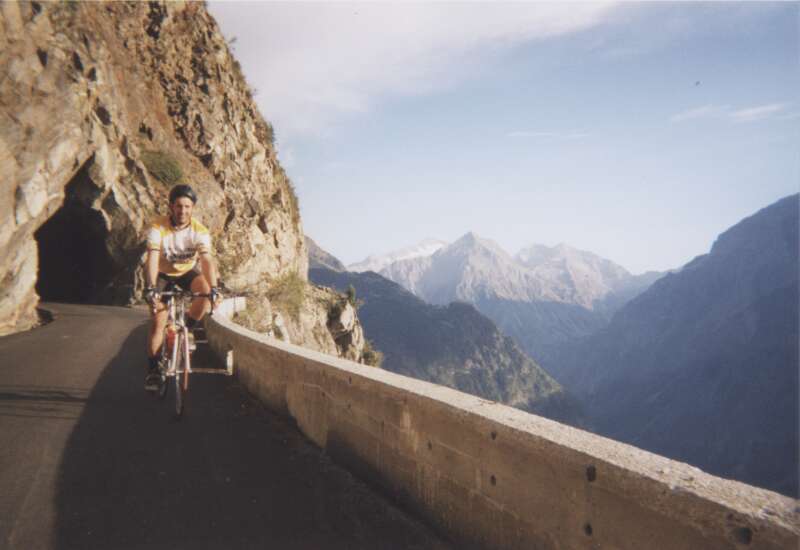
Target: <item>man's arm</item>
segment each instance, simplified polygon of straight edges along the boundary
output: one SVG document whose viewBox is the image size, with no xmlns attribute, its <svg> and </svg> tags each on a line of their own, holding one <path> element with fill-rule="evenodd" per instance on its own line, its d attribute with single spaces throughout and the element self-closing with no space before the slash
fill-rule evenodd
<svg viewBox="0 0 800 550">
<path fill-rule="evenodd" d="M 212 257 L 210 253 L 201 253 L 199 256 L 199 261 L 201 272 L 211 287 L 216 287 L 218 283 L 215 265 Z"/>
<path fill-rule="evenodd" d="M 148 288 L 155 287 L 157 283 L 159 263 L 163 238 L 158 225 L 154 224 L 150 229 L 147 235 L 146 243 L 147 251 L 147 257 L 145 267 L 145 283 Z"/>
<path fill-rule="evenodd" d="M 216 302 L 215 293 L 218 282 L 216 269 L 211 254 L 206 252 L 199 255 L 199 261 L 201 272 L 205 279 L 211 287 L 211 296 L 210 302 L 212 312 L 216 307 Z"/>
<path fill-rule="evenodd" d="M 148 253 L 145 270 L 145 282 L 147 287 L 155 287 L 157 282 L 160 254 L 160 250 L 154 249 L 150 249 Z"/>
<path fill-rule="evenodd" d="M 155 288 L 157 281 L 159 264 L 160 250 L 156 249 L 150 249 L 148 252 L 145 267 L 145 282 L 147 289 L 151 289 Z M 157 305 L 151 298 L 147 298 L 151 309 L 151 313 L 155 314 L 157 309 Z"/>
</svg>

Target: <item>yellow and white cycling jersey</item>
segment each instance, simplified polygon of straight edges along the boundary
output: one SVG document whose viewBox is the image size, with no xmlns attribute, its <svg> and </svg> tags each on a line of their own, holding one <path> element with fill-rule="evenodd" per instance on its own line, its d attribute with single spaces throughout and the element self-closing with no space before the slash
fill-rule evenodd
<svg viewBox="0 0 800 550">
<path fill-rule="evenodd" d="M 211 252 L 211 238 L 208 229 L 198 221 L 193 218 L 190 224 L 181 230 L 174 228 L 168 215 L 155 220 L 150 229 L 147 236 L 147 250 L 152 251 L 160 251 L 159 264 L 159 272 L 172 277 L 178 277 L 188 272 L 195 266 L 198 253 L 202 254 Z"/>
</svg>

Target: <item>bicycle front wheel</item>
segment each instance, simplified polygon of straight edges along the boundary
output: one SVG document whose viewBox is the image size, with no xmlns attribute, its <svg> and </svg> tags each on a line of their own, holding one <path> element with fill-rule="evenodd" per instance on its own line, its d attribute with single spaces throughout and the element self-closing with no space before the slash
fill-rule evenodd
<svg viewBox="0 0 800 550">
<path fill-rule="evenodd" d="M 184 408 L 184 394 L 183 373 L 187 367 L 184 358 L 183 350 L 185 337 L 182 332 L 176 335 L 175 346 L 176 344 L 175 363 L 175 370 L 173 379 L 175 383 L 175 415 L 178 419 L 182 416 Z"/>
<path fill-rule="evenodd" d="M 158 365 L 160 380 L 157 395 L 158 399 L 164 399 L 167 393 L 168 387 L 168 375 L 174 367 L 174 354 L 168 344 L 169 338 L 167 329 L 165 329 L 161 348 L 159 355 L 159 361 Z"/>
<path fill-rule="evenodd" d="M 184 394 L 188 391 L 189 379 L 189 375 L 191 372 L 191 351 L 189 347 L 189 331 L 185 328 L 183 332 L 182 346 L 181 351 L 184 357 L 183 364 L 184 370 L 182 380 Z"/>
</svg>

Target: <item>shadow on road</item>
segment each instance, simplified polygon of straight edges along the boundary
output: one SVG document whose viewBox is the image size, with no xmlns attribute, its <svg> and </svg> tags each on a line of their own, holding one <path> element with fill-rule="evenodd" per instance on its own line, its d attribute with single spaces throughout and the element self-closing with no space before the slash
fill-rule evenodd
<svg viewBox="0 0 800 550">
<path fill-rule="evenodd" d="M 0 385 L 0 417 L 7 416 L 15 417 L 34 418 L 75 419 L 79 416 L 81 407 L 87 400 L 86 392 L 76 388 L 28 386 L 6 385 Z"/>
<path fill-rule="evenodd" d="M 373 494 L 320 453 L 291 426 L 265 412 L 232 378 L 196 375 L 192 378 L 186 416 L 177 422 L 171 416 L 171 393 L 164 402 L 155 400 L 142 390 L 145 324 L 132 332 L 88 396 L 57 388 L 33 391 L 22 388 L 0 388 L 5 399 L 30 400 L 32 414 L 53 414 L 77 401 L 85 407 L 64 451 L 57 482 L 56 547 L 61 548 L 343 548 L 446 548 L 431 533 Z"/>
</svg>

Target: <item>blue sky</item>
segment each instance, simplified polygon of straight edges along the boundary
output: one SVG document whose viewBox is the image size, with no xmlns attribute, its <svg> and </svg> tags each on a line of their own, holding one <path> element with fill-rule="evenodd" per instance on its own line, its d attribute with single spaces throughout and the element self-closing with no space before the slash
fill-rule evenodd
<svg viewBox="0 0 800 550">
<path fill-rule="evenodd" d="M 527 245 L 564 243 L 602 255 L 636 273 L 674 268 L 707 251 L 717 235 L 739 220 L 800 188 L 800 71 L 798 66 L 800 3 L 701 3 L 328 4 L 212 2 L 209 7 L 227 38 L 237 37 L 232 48 L 256 94 L 261 113 L 275 125 L 280 157 L 298 192 L 305 232 L 347 264 L 432 237 L 452 241 L 469 231 L 493 239 L 512 254 Z"/>
</svg>

